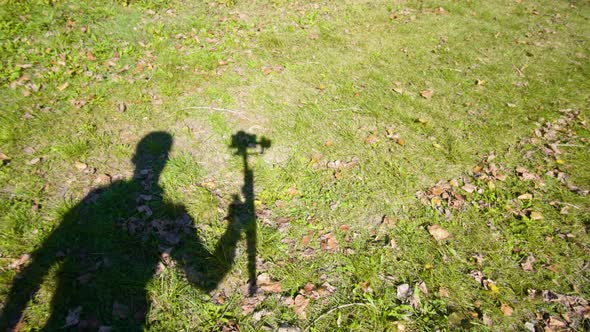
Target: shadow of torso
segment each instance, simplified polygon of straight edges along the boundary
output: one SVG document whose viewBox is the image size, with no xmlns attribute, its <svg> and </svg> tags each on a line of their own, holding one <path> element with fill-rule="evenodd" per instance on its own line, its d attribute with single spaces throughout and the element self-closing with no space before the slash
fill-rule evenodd
<svg viewBox="0 0 590 332">
<path fill-rule="evenodd" d="M 8 327 L 20 322 L 27 302 L 36 294 L 45 277 L 50 273 L 56 273 L 57 284 L 51 300 L 51 314 L 42 330 L 51 331 L 61 329 L 70 324 L 80 330 L 95 330 L 100 326 L 111 326 L 117 330 L 139 330 L 144 327 L 145 317 L 149 307 L 149 295 L 146 287 L 159 268 L 162 256 L 168 256 L 197 277 L 190 280 L 205 292 L 214 289 L 233 264 L 235 245 L 240 236 L 240 229 L 230 224 L 213 255 L 204 247 L 196 233 L 193 222 L 184 206 L 164 202 L 161 195 L 162 190 L 158 185 L 150 186 L 146 192 L 145 183 L 134 179 L 129 181 L 117 181 L 108 186 L 91 191 L 82 201 L 65 213 L 62 222 L 31 256 L 31 262 L 20 274 L 14 283 L 2 316 L 2 326 L 9 319 Z"/>
</svg>

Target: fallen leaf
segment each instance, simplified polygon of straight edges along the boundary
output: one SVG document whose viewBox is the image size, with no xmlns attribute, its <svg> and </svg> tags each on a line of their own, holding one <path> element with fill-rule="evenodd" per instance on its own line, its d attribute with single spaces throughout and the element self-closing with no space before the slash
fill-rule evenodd
<svg viewBox="0 0 590 332">
<path fill-rule="evenodd" d="M 464 190 L 469 193 L 473 193 L 477 188 L 477 187 L 471 184 L 468 183 L 466 184 L 461 188 Z"/>
<path fill-rule="evenodd" d="M 306 319 L 306 314 L 305 310 L 308 305 L 310 301 L 310 299 L 306 298 L 302 295 L 298 294 L 295 298 L 293 302 L 292 307 L 297 315 L 301 320 Z"/>
<path fill-rule="evenodd" d="M 387 226 L 388 228 L 392 228 L 395 227 L 398 221 L 397 218 L 385 215 L 382 219 L 381 224 Z"/>
<path fill-rule="evenodd" d="M 30 255 L 28 254 L 24 254 L 19 257 L 19 258 L 14 260 L 10 265 L 9 263 L 8 269 L 11 269 L 20 270 L 21 267 L 29 261 L 30 257 Z"/>
<path fill-rule="evenodd" d="M 274 281 L 273 282 L 268 274 L 269 273 L 261 273 L 257 278 L 257 286 L 261 289 L 266 292 L 274 293 L 278 293 L 281 292 L 281 286 L 279 282 Z"/>
<path fill-rule="evenodd" d="M 409 285 L 410 284 L 400 284 L 402 285 L 398 285 L 397 288 L 396 295 L 399 300 L 406 300 L 410 297 L 411 297 L 413 292 Z"/>
<path fill-rule="evenodd" d="M 547 323 L 549 327 L 556 328 L 557 330 L 561 330 L 568 326 L 567 325 L 565 322 L 564 322 L 553 316 L 551 316 L 548 321 L 548 323 Z"/>
<path fill-rule="evenodd" d="M 441 241 L 449 237 L 450 236 L 449 232 L 440 226 L 435 224 L 428 227 L 429 232 L 437 241 Z"/>
<path fill-rule="evenodd" d="M 338 243 L 335 237 L 331 232 L 320 237 L 321 245 L 321 249 L 325 251 L 334 251 L 338 249 Z"/>
<path fill-rule="evenodd" d="M 397 249 L 398 247 L 396 240 L 392 238 L 391 240 L 390 238 L 390 244 L 389 244 L 392 249 Z"/>
<path fill-rule="evenodd" d="M 540 220 L 544 219 L 543 215 L 539 212 L 535 211 L 532 211 L 530 215 L 530 219 L 535 220 Z"/>
<path fill-rule="evenodd" d="M 430 100 L 433 95 L 433 91 L 432 89 L 428 89 L 420 92 L 420 95 L 424 98 L 428 100 Z"/>
<path fill-rule="evenodd" d="M 365 294 L 366 293 L 373 293 L 374 291 L 368 282 L 359 282 L 359 286 Z"/>
<path fill-rule="evenodd" d="M 95 178 L 94 183 L 96 185 L 103 185 L 110 184 L 112 179 L 110 175 L 106 174 L 100 174 Z"/>
<path fill-rule="evenodd" d="M 78 161 L 75 162 L 75 166 L 78 170 L 82 171 L 86 169 L 88 167 L 85 163 Z"/>
<path fill-rule="evenodd" d="M 533 264 L 536 260 L 533 255 L 529 255 L 525 261 L 525 262 L 522 263 L 521 266 L 524 271 L 532 271 L 533 269 Z"/>
<path fill-rule="evenodd" d="M 519 195 L 518 198 L 520 200 L 531 200 L 532 198 L 532 194 L 528 193 L 524 193 L 526 194 Z"/>
<path fill-rule="evenodd" d="M 425 281 L 424 283 L 423 281 L 418 284 L 418 288 L 424 295 L 428 295 L 429 293 L 429 292 L 425 283 Z"/>
<path fill-rule="evenodd" d="M 304 237 L 303 235 L 301 242 L 304 246 L 308 245 L 310 241 L 310 237 L 309 235 L 305 235 Z"/>
<path fill-rule="evenodd" d="M 94 61 L 96 60 L 96 56 L 90 51 L 89 50 L 86 54 L 86 58 L 90 61 Z"/>
<path fill-rule="evenodd" d="M 504 303 L 502 303 L 500 309 L 505 316 L 511 316 L 513 312 L 513 308 Z"/>
<path fill-rule="evenodd" d="M 210 190 L 214 190 L 216 189 L 216 185 L 215 181 L 211 180 L 207 180 L 203 182 L 200 185 L 206 189 Z"/>
<path fill-rule="evenodd" d="M 373 134 L 372 134 L 368 136 L 367 136 L 364 141 L 368 144 L 374 144 L 378 142 L 378 138 L 377 135 Z"/>
<path fill-rule="evenodd" d="M 445 14 L 447 13 L 445 9 L 443 7 L 440 7 L 436 8 L 434 12 L 437 14 Z"/>
<path fill-rule="evenodd" d="M 28 163 L 28 165 L 34 165 L 41 161 L 41 158 L 35 158 L 31 159 Z"/>
<path fill-rule="evenodd" d="M 10 158 L 6 155 L 5 154 L 0 152 L 0 165 L 2 165 L 6 162 L 9 162 L 10 160 Z"/>
<path fill-rule="evenodd" d="M 65 83 L 59 86 L 58 85 L 58 90 L 60 91 L 64 91 L 69 85 L 68 81 L 67 83 L 66 81 Z"/>
<path fill-rule="evenodd" d="M 400 138 L 395 139 L 395 141 L 398 145 L 403 146 L 405 146 L 406 142 L 403 138 L 399 137 Z"/>
</svg>

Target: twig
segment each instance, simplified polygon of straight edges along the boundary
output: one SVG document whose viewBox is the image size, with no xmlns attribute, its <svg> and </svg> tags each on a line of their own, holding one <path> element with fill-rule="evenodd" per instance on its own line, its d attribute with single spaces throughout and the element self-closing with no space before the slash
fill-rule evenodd
<svg viewBox="0 0 590 332">
<path fill-rule="evenodd" d="M 570 144 L 555 144 L 556 146 L 571 147 L 581 147 L 581 148 L 585 147 L 584 145 Z"/>
<path fill-rule="evenodd" d="M 335 307 L 329 310 L 312 321 L 304 330 L 304 331 L 308 331 L 311 326 L 313 326 L 316 322 L 335 311 L 338 310 L 349 307 L 356 306 L 369 306 L 369 304 L 367 303 L 348 303 L 350 304 L 346 304 Z"/>
<path fill-rule="evenodd" d="M 359 112 L 363 110 L 357 107 L 348 107 L 350 108 L 345 108 L 333 109 L 332 112 L 347 111 Z"/>
<path fill-rule="evenodd" d="M 573 204 L 564 202 L 555 202 L 555 203 L 568 206 L 572 207 L 579 210 L 581 208 Z"/>
<path fill-rule="evenodd" d="M 234 110 L 222 108 L 213 107 L 209 106 L 190 106 L 182 109 L 182 110 L 197 109 L 204 109 L 214 111 L 231 113 L 241 117 L 245 119 L 250 120 L 250 119 L 241 112 Z"/>
</svg>

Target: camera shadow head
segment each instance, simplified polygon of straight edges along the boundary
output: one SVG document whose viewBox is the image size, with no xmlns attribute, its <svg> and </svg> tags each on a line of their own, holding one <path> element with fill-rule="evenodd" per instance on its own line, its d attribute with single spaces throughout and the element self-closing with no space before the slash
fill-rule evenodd
<svg viewBox="0 0 590 332">
<path fill-rule="evenodd" d="M 270 148 L 271 142 L 268 138 L 264 137 L 257 139 L 257 135 L 247 133 L 243 131 L 240 131 L 233 135 L 232 134 L 232 138 L 230 147 L 237 149 L 236 154 L 247 154 L 249 148 L 254 149 L 260 146 L 261 150 L 260 153 L 264 153 L 265 149 Z"/>
</svg>

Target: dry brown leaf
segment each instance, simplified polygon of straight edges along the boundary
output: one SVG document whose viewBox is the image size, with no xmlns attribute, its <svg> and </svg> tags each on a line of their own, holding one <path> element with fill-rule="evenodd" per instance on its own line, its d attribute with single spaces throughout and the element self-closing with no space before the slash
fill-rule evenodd
<svg viewBox="0 0 590 332">
<path fill-rule="evenodd" d="M 526 194 L 519 195 L 518 198 L 520 200 L 531 200 L 532 198 L 532 194 L 528 193 L 524 193 Z"/>
<path fill-rule="evenodd" d="M 78 161 L 75 162 L 75 166 L 78 170 L 82 171 L 86 169 L 88 167 L 85 163 Z"/>
<path fill-rule="evenodd" d="M 397 286 L 396 295 L 399 300 L 405 300 L 412 296 L 413 291 L 411 287 L 407 284 L 402 284 Z"/>
<path fill-rule="evenodd" d="M 29 261 L 30 257 L 30 255 L 28 254 L 24 254 L 19 257 L 19 258 L 14 260 L 10 265 L 9 263 L 8 269 L 11 269 L 20 270 L 21 267 Z"/>
<path fill-rule="evenodd" d="M 321 249 L 325 251 L 334 251 L 338 249 L 338 243 L 335 237 L 331 232 L 320 237 L 321 245 Z"/>
<path fill-rule="evenodd" d="M 31 159 L 28 163 L 28 165 L 34 165 L 40 162 L 41 160 L 41 158 L 35 158 Z"/>
<path fill-rule="evenodd" d="M 420 95 L 424 98 L 428 100 L 430 100 L 433 95 L 433 91 L 434 92 L 432 89 L 428 89 L 420 92 Z"/>
<path fill-rule="evenodd" d="M 297 315 L 301 320 L 306 319 L 306 314 L 305 310 L 308 305 L 310 301 L 309 299 L 300 294 L 295 297 L 295 298 L 293 302 L 292 307 Z"/>
<path fill-rule="evenodd" d="M 96 185 L 105 185 L 110 184 L 112 179 L 110 175 L 106 174 L 100 174 L 95 178 L 94 183 Z"/>
<path fill-rule="evenodd" d="M 243 302 L 241 306 L 242 309 L 244 314 L 249 314 L 253 312 L 258 304 L 262 302 L 264 298 L 265 297 L 257 295 L 259 296 L 250 297 L 246 297 Z"/>
<path fill-rule="evenodd" d="M 508 305 L 504 303 L 502 303 L 500 309 L 505 316 L 511 316 L 513 312 L 513 308 Z"/>
<path fill-rule="evenodd" d="M 399 137 L 395 139 L 395 141 L 398 145 L 403 146 L 405 146 L 406 142 L 403 138 Z"/>
<path fill-rule="evenodd" d="M 306 235 L 302 237 L 301 241 L 302 245 L 306 246 L 308 245 L 310 241 L 310 236 L 308 235 Z"/>
<path fill-rule="evenodd" d="M 397 218 L 385 215 L 382 219 L 381 224 L 387 226 L 388 228 L 392 228 L 395 227 L 398 221 Z"/>
<path fill-rule="evenodd" d="M 86 58 L 90 61 L 96 61 L 96 56 L 90 51 L 89 50 L 86 54 Z"/>
<path fill-rule="evenodd" d="M 257 286 L 261 289 L 266 292 L 273 293 L 277 293 L 281 292 L 281 287 L 280 283 L 272 280 L 268 274 L 269 273 L 261 273 L 257 278 Z"/>
<path fill-rule="evenodd" d="M 398 247 L 396 240 L 392 238 L 391 240 L 390 238 L 390 244 L 389 244 L 392 249 L 397 249 Z"/>
<path fill-rule="evenodd" d="M 378 138 L 377 135 L 373 134 L 372 134 L 368 136 L 367 136 L 364 141 L 368 144 L 374 144 L 378 142 Z"/>
<path fill-rule="evenodd" d="M 427 296 L 429 293 L 428 289 L 425 283 L 425 281 L 424 283 L 423 281 L 418 284 L 418 288 L 423 294 Z"/>
<path fill-rule="evenodd" d="M 468 183 L 466 184 L 461 188 L 464 190 L 468 193 L 473 193 L 477 188 L 477 187 L 471 184 Z"/>
<path fill-rule="evenodd" d="M 67 83 L 66 81 L 65 83 L 59 86 L 58 85 L 58 90 L 60 91 L 64 91 L 69 85 L 68 81 Z"/>
<path fill-rule="evenodd" d="M 428 227 L 428 230 L 431 235 L 436 239 L 434 240 L 441 241 L 446 239 L 450 236 L 449 232 L 440 226 L 435 224 Z"/>
<path fill-rule="evenodd" d="M 525 262 L 522 263 L 521 266 L 524 271 L 532 271 L 533 269 L 533 264 L 536 260 L 534 256 L 533 255 L 529 255 L 525 261 Z"/>
<path fill-rule="evenodd" d="M 535 220 L 540 220 L 544 219 L 543 215 L 540 212 L 536 211 L 532 211 L 530 215 L 530 219 Z"/>
</svg>

